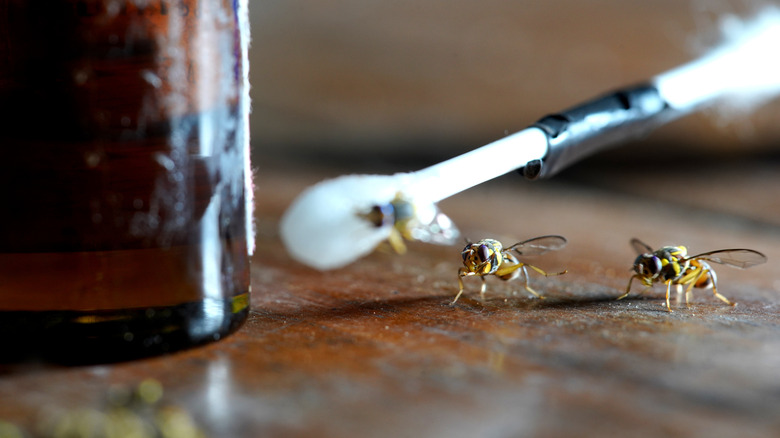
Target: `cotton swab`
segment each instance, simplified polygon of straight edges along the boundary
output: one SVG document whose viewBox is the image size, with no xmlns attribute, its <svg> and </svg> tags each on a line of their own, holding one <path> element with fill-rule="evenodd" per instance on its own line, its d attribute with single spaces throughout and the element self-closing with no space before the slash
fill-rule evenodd
<svg viewBox="0 0 780 438">
<path fill-rule="evenodd" d="M 755 105 L 780 95 L 780 63 L 774 55 L 780 42 L 780 9 L 770 7 L 751 21 L 728 21 L 724 43 L 701 58 L 659 75 L 647 83 L 619 90 L 559 113 L 544 117 L 528 128 L 475 150 L 416 172 L 391 175 L 349 175 L 321 182 L 304 191 L 292 204 L 281 220 L 280 229 L 283 242 L 293 258 L 314 268 L 325 270 L 344 266 L 367 254 L 398 231 L 393 220 L 367 221 L 370 211 L 387 211 L 388 218 L 400 220 L 399 211 L 412 211 L 414 226 L 426 232 L 411 234 L 413 239 L 438 243 L 454 243 L 458 234 L 453 224 L 436 207 L 437 202 L 476 185 L 520 168 L 527 178 L 549 177 L 566 167 L 612 144 L 641 136 L 657 126 L 711 104 L 730 100 L 751 101 Z M 435 232 L 427 232 L 426 227 L 435 226 Z"/>
<path fill-rule="evenodd" d="M 680 111 L 689 112 L 701 106 L 717 100 L 726 105 L 737 104 L 744 107 L 754 107 L 780 94 L 780 61 L 777 56 L 777 51 L 780 44 L 780 8 L 770 6 L 752 20 L 745 21 L 733 16 L 724 17 L 721 23 L 721 29 L 725 40 L 723 44 L 696 60 L 656 76 L 653 83 L 670 106 Z"/>
</svg>

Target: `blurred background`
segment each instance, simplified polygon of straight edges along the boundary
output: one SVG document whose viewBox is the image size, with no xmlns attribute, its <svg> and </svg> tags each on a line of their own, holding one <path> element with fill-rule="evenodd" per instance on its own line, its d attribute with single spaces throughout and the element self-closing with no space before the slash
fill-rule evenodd
<svg viewBox="0 0 780 438">
<path fill-rule="evenodd" d="M 719 40 L 719 17 L 731 14 L 746 16 L 773 2 L 765 0 L 519 0 L 387 0 L 266 0 L 249 5 L 252 18 L 251 80 L 253 88 L 252 136 L 256 167 L 262 170 L 263 160 L 274 159 L 324 163 L 352 163 L 362 167 L 390 166 L 392 170 L 410 170 L 473 149 L 526 127 L 547 113 L 561 110 L 609 90 L 642 81 L 694 58 Z M 678 160 L 689 156 L 698 160 L 766 159 L 773 157 L 780 138 L 780 102 L 776 101 L 753 112 L 717 109 L 694 115 L 665 126 L 641 142 L 605 153 L 587 162 L 595 165 L 617 161 Z"/>
</svg>

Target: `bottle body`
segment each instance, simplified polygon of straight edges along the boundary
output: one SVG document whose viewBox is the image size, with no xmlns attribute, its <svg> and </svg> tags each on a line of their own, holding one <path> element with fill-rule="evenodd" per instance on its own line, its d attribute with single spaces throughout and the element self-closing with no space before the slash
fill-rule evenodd
<svg viewBox="0 0 780 438">
<path fill-rule="evenodd" d="M 228 0 L 58 0 L 35 6 L 24 0 L 1 0 L 0 9 L 0 57 L 9 60 L 0 70 L 0 101 L 14 112 L 0 136 L 5 158 L 0 164 L 0 190 L 7 206 L 0 234 L 0 331 L 21 339 L 15 347 L 19 356 L 37 355 L 58 360 L 94 361 L 122 359 L 159 353 L 215 340 L 236 329 L 248 313 L 250 228 L 249 221 L 247 94 L 245 83 L 245 3 Z"/>
</svg>

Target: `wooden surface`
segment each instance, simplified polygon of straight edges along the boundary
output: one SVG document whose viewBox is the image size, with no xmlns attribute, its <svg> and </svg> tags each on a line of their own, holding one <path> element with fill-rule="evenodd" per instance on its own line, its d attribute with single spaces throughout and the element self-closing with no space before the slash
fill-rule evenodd
<svg viewBox="0 0 780 438">
<path fill-rule="evenodd" d="M 0 417 L 30 432 L 56 409 L 104 408 L 113 387 L 136 385 L 149 378 L 160 382 L 164 389 L 163 402 L 183 409 L 204 433 L 218 437 L 471 436 L 600 436 L 617 431 L 635 436 L 717 436 L 768 437 L 780 434 L 780 283 L 775 275 L 780 257 L 779 164 L 752 163 L 671 168 L 620 169 L 571 172 L 556 180 L 530 183 L 513 174 L 447 200 L 440 205 L 469 238 L 495 237 L 508 242 L 554 232 L 570 239 L 567 248 L 529 260 L 547 270 L 569 269 L 567 275 L 547 279 L 534 275 L 530 284 L 548 297 L 544 300 L 530 299 L 519 284 L 489 279 L 486 302 L 479 301 L 479 280 L 466 278 L 467 294 L 454 306 L 448 305 L 456 291 L 460 248 L 412 244 L 406 256 L 377 252 L 344 269 L 323 273 L 298 265 L 287 256 L 275 231 L 280 214 L 301 189 L 342 169 L 286 167 L 282 164 L 258 162 L 258 246 L 252 270 L 252 313 L 245 326 L 235 334 L 215 344 L 168 356 L 113 365 L 68 368 L 44 366 L 0 367 Z M 745 271 L 724 267 L 717 269 L 722 293 L 740 304 L 729 308 L 705 291 L 698 291 L 690 307 L 675 305 L 673 314 L 662 308 L 662 288 L 621 301 L 614 300 L 626 285 L 634 256 L 627 241 L 636 236 L 653 245 L 687 244 L 692 252 L 739 246 L 766 252 L 770 263 Z"/>
</svg>

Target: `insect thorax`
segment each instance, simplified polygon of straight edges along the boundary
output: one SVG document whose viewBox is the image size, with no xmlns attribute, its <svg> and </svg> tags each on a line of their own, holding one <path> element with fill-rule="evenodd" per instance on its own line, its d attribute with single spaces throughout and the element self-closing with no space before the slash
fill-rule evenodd
<svg viewBox="0 0 780 438">
<path fill-rule="evenodd" d="M 689 265 L 689 261 L 685 260 L 687 253 L 686 247 L 682 246 L 667 246 L 656 251 L 655 254 L 661 261 L 662 265 L 662 269 L 659 278 L 665 281 L 678 279 L 685 273 Z"/>
</svg>

